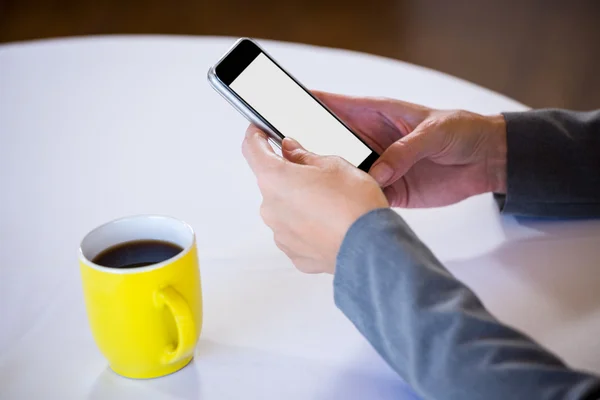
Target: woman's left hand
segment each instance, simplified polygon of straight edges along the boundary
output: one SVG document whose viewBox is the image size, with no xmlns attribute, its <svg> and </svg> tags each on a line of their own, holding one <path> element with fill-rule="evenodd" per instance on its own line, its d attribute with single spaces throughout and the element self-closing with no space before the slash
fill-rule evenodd
<svg viewBox="0 0 600 400">
<path fill-rule="evenodd" d="M 305 150 L 294 140 L 287 138 L 283 141 L 282 148 L 283 157 L 277 156 L 268 142 L 266 134 L 251 124 L 247 131 L 242 150 L 245 158 L 256 176 L 263 199 L 260 212 L 263 220 L 273 231 L 276 245 L 288 256 L 300 271 L 308 273 L 334 273 L 337 254 L 347 230 L 360 216 L 374 209 L 389 207 L 389 203 L 376 181 L 367 174 L 337 156 L 319 156 Z"/>
</svg>

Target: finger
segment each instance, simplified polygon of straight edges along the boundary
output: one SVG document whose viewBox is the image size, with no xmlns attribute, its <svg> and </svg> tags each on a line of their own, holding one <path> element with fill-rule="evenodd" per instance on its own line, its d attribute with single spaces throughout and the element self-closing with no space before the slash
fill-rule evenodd
<svg viewBox="0 0 600 400">
<path fill-rule="evenodd" d="M 364 113 L 365 110 L 373 110 L 382 113 L 389 118 L 393 119 L 393 123 L 402 125 L 406 123 L 406 134 L 423 121 L 428 116 L 431 111 L 429 108 L 412 103 L 399 100 L 382 97 L 365 97 L 351 96 L 313 90 L 310 92 L 321 101 L 336 114 L 343 119 L 352 119 L 353 116 Z"/>
<path fill-rule="evenodd" d="M 294 265 L 300 272 L 308 274 L 316 274 L 325 272 L 326 268 L 320 265 L 313 259 L 305 257 L 289 257 Z"/>
<path fill-rule="evenodd" d="M 308 151 L 301 146 L 301 144 L 294 139 L 288 137 L 283 140 L 282 145 L 282 153 L 285 159 L 292 162 L 296 164 L 309 165 L 320 165 L 320 164 L 324 158 Z"/>
<path fill-rule="evenodd" d="M 276 247 L 280 250 L 289 258 L 293 261 L 306 258 L 300 253 L 289 246 L 288 243 L 293 243 L 294 241 L 290 239 L 288 235 L 282 234 L 279 232 L 273 235 L 274 240 Z"/>
<path fill-rule="evenodd" d="M 286 256 L 291 259 L 300 257 L 300 255 L 294 251 L 288 246 L 286 244 L 279 240 L 278 240 L 275 236 L 274 241 L 278 249 L 282 251 Z"/>
<path fill-rule="evenodd" d="M 268 141 L 267 135 L 262 131 L 253 125 L 250 125 L 247 130 L 242 146 L 242 152 L 249 165 L 254 172 L 256 174 L 263 170 L 275 168 L 280 166 L 282 160 L 274 151 Z"/>
<path fill-rule="evenodd" d="M 406 185 L 401 185 L 400 187 L 396 187 L 396 185 L 392 186 L 384 187 L 383 192 L 391 207 L 401 207 L 405 208 L 408 207 Z"/>
<path fill-rule="evenodd" d="M 369 174 L 383 187 L 390 185 L 406 174 L 416 163 L 424 158 L 431 156 L 441 151 L 444 145 L 443 137 L 436 134 L 429 124 L 425 124 L 418 127 L 410 134 L 402 138 L 391 145 L 387 148 L 371 168 Z"/>
</svg>

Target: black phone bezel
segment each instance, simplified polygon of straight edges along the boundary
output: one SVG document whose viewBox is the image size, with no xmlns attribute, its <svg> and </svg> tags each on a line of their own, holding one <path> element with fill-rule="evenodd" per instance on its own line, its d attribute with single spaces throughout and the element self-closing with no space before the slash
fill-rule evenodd
<svg viewBox="0 0 600 400">
<path fill-rule="evenodd" d="M 371 154 L 365 158 L 358 168 L 367 172 L 379 156 L 376 152 L 349 127 L 336 115 L 299 82 L 283 68 L 271 57 L 252 41 L 247 39 L 243 39 L 232 49 L 228 55 L 215 66 L 215 73 L 218 79 L 223 83 L 235 94 L 230 85 L 250 64 L 257 57 L 262 53 L 268 58 L 282 71 L 337 120 L 367 147 L 371 150 Z M 280 135 L 283 140 L 285 136 L 278 131 L 259 113 L 249 104 L 236 94 L 239 99 L 257 115 Z"/>
</svg>

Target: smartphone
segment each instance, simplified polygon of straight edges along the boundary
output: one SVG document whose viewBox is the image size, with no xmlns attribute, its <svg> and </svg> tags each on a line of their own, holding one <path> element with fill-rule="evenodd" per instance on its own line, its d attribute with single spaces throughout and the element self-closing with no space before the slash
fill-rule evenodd
<svg viewBox="0 0 600 400">
<path fill-rule="evenodd" d="M 227 101 L 250 121 L 265 131 L 276 145 L 280 146 L 283 139 L 287 136 L 295 139 L 308 150 L 320 155 L 338 155 L 363 171 L 367 171 L 379 156 L 339 118 L 284 69 L 253 40 L 241 37 L 208 72 L 208 79 L 212 87 L 224 97 Z"/>
</svg>

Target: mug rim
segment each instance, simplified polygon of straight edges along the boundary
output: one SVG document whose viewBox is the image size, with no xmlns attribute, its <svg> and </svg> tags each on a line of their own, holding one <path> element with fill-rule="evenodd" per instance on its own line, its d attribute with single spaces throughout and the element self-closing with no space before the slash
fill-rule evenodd
<svg viewBox="0 0 600 400">
<path fill-rule="evenodd" d="M 82 239 L 79 246 L 79 259 L 87 266 L 98 271 L 115 274 L 134 274 L 146 272 L 159 269 L 176 261 L 182 258 L 189 253 L 196 243 L 196 237 L 195 232 L 191 226 L 184 221 L 174 217 L 166 215 L 154 214 L 138 214 L 129 216 L 121 217 L 111 220 L 100 225 L 89 231 Z M 95 263 L 83 254 L 83 244 L 89 236 L 110 225 L 120 222 L 125 222 L 129 220 L 141 219 L 158 218 L 172 221 L 182 225 L 191 235 L 192 239 L 189 245 L 176 255 L 161 262 L 142 267 L 132 268 L 116 268 L 106 267 Z"/>
</svg>

